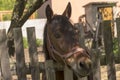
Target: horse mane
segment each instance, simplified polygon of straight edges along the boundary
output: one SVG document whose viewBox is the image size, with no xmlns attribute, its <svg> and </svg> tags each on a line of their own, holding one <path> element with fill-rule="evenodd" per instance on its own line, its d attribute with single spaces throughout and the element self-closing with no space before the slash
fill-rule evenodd
<svg viewBox="0 0 120 80">
<path fill-rule="evenodd" d="M 46 24 L 44 28 L 43 39 L 43 51 L 45 55 L 45 57 L 46 59 L 50 59 L 49 52 L 47 48 L 47 21 Z"/>
</svg>

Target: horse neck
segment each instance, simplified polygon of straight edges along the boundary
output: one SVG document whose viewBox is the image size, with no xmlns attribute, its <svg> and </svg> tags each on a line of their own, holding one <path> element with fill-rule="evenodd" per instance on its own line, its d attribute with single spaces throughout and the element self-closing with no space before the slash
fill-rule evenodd
<svg viewBox="0 0 120 80">
<path fill-rule="evenodd" d="M 47 60 L 50 59 L 49 52 L 47 48 L 47 24 L 44 29 L 43 40 L 43 49 L 45 56 L 46 61 Z"/>
</svg>

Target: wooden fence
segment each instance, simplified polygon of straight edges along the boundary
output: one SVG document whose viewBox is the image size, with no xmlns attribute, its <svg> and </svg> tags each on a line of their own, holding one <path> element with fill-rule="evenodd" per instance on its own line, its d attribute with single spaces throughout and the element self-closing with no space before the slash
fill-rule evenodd
<svg viewBox="0 0 120 80">
<path fill-rule="evenodd" d="M 101 25 L 102 29 L 101 31 L 102 31 L 103 40 L 105 53 L 105 57 L 104 62 L 106 62 L 107 70 L 107 76 L 108 80 L 115 80 L 117 79 L 116 76 L 115 62 L 115 58 L 113 50 L 113 38 L 114 38 L 112 34 L 111 25 L 112 21 L 103 21 Z M 92 57 L 94 58 L 93 63 L 93 72 L 92 76 L 93 74 L 93 79 L 91 80 L 101 80 L 101 76 L 100 67 L 101 63 L 100 65 L 100 56 L 102 56 L 100 51 L 96 45 L 95 51 L 94 49 L 92 49 L 96 52 L 94 54 L 94 51 Z M 117 35 L 118 39 L 117 37 L 118 41 L 118 44 L 120 44 L 120 38 L 119 40 L 120 34 L 120 20 L 119 18 L 114 22 L 116 22 L 117 32 L 118 33 Z M 118 56 L 117 61 L 119 64 L 120 60 L 120 54 L 118 51 L 117 56 L 118 54 L 117 58 Z M 119 52 L 120 50 L 120 45 L 118 48 Z"/>
<path fill-rule="evenodd" d="M 28 80 L 26 76 L 31 74 L 31 76 L 32 80 L 40 80 L 41 78 L 40 73 L 46 72 L 46 79 L 49 80 L 55 80 L 56 75 L 55 72 L 57 70 L 64 71 L 64 80 L 73 80 L 73 72 L 68 68 L 66 66 L 64 67 L 59 64 L 54 63 L 52 60 L 50 60 L 43 62 L 39 62 L 38 59 L 38 54 L 36 44 L 35 28 L 33 27 L 29 28 L 27 28 L 27 36 L 28 40 L 29 50 L 30 63 L 28 64 L 25 63 L 25 58 L 24 54 L 25 54 L 23 46 L 23 41 L 21 28 L 15 28 L 14 31 L 14 39 L 15 47 L 16 61 L 15 65 L 16 69 L 15 74 L 16 72 L 17 78 L 19 80 Z M 116 75 L 115 64 L 113 50 L 113 45 L 111 29 L 111 22 L 109 21 L 104 21 L 102 24 L 104 43 L 106 58 L 107 68 L 108 80 L 116 80 Z M 0 50 L 1 68 L 1 72 L 4 79 L 5 80 L 13 80 L 13 74 L 11 71 L 10 67 L 9 54 L 8 56 L 7 40 L 6 31 L 3 29 L 4 30 L 0 30 Z M 78 80 L 101 80 L 101 75 L 100 66 L 101 66 L 100 62 L 100 58 L 101 54 L 98 48 L 96 46 L 95 48 L 91 49 L 92 56 L 91 56 L 93 61 L 93 65 L 92 69 L 93 69 L 91 73 L 88 77 L 80 79 Z M 120 19 L 116 19 L 117 27 L 118 37 L 118 41 L 120 45 Z M 82 44 L 82 47 L 84 47 L 83 41 L 84 42 L 85 41 L 83 40 L 82 40 L 83 42 L 80 44 Z M 79 36 L 83 38 L 79 38 L 81 39 L 84 39 L 83 36 L 81 35 Z M 119 48 L 120 50 L 120 46 L 119 44 Z M 118 54 L 119 56 L 120 54 L 120 53 Z M 118 58 L 119 59 L 120 61 L 120 58 Z M 81 32 L 82 34 L 82 31 Z"/>
<path fill-rule="evenodd" d="M 101 54 L 101 50 L 98 45 L 98 43 L 97 45 L 98 41 L 95 41 L 91 43 L 95 46 L 92 46 L 90 52 L 91 52 L 91 56 L 93 63 L 92 68 L 92 72 L 88 77 L 88 78 L 84 80 L 106 80 L 106 79 L 101 79 L 101 65 L 103 65 L 103 61 L 105 65 L 106 63 L 107 68 L 107 80 L 116 80 L 120 80 L 120 78 L 116 78 L 116 76 L 118 77 L 120 76 L 116 75 L 116 70 L 115 66 L 116 62 L 118 65 L 120 62 L 120 18 L 117 18 L 115 21 L 115 23 L 117 28 L 116 32 L 117 30 L 117 39 L 118 43 L 117 47 L 118 45 L 118 50 L 117 57 L 114 56 L 115 52 L 114 54 L 113 50 L 114 52 L 113 48 L 114 44 L 113 46 L 113 38 L 114 38 L 112 34 L 111 27 L 111 23 L 114 21 L 104 21 L 102 22 L 100 28 L 101 26 L 101 30 L 98 32 L 101 32 L 103 41 L 103 47 L 104 49 L 102 51 L 104 51 L 104 57 L 105 55 L 104 59 L 101 59 L 102 56 L 103 58 L 103 52 Z M 80 26 L 81 26 L 80 29 L 80 45 L 81 43 L 82 47 L 85 47 L 85 37 L 82 35 L 86 34 L 82 32 L 84 32 L 82 28 L 84 27 L 81 25 L 77 24 Z"/>
<path fill-rule="evenodd" d="M 24 54 L 23 41 L 21 28 L 15 28 L 14 31 L 14 39 L 15 47 L 16 61 L 15 65 L 16 69 L 16 71 L 11 72 L 10 65 L 11 65 L 9 59 L 8 51 L 7 46 L 7 40 L 6 33 L 5 29 L 1 30 L 0 31 L 0 53 L 1 57 L 0 55 L 1 61 L 1 71 L 3 72 L 1 72 L 4 79 L 5 80 L 14 80 L 12 76 L 14 75 L 12 74 L 16 74 L 18 79 L 19 80 L 28 80 L 26 75 L 30 75 L 31 73 L 31 76 L 32 80 L 40 80 L 41 78 L 40 73 L 44 72 L 44 71 L 46 72 L 47 80 L 55 80 L 55 72 L 56 70 L 61 71 L 61 70 L 64 71 L 64 80 L 73 80 L 73 78 L 72 71 L 70 70 L 66 67 L 64 67 L 59 64 L 54 63 L 52 60 L 50 60 L 43 62 L 39 62 L 38 59 L 38 55 L 37 50 L 36 43 L 35 28 L 33 27 L 29 28 L 27 28 L 27 34 L 28 38 L 29 50 L 30 63 L 28 64 L 25 63 L 25 58 Z"/>
</svg>

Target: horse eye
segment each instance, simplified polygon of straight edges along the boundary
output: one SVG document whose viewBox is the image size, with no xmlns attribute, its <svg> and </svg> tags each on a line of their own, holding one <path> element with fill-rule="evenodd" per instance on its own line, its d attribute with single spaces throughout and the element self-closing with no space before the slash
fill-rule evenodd
<svg viewBox="0 0 120 80">
<path fill-rule="evenodd" d="M 57 32 L 54 34 L 55 38 L 60 38 L 61 36 L 60 32 Z"/>
</svg>

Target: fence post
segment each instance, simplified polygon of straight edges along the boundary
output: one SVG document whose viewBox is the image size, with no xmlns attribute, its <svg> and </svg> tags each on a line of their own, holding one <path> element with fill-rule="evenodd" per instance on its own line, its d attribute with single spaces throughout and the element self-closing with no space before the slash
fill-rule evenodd
<svg viewBox="0 0 120 80">
<path fill-rule="evenodd" d="M 0 62 L 1 66 L 2 74 L 4 80 L 12 80 L 12 76 L 10 70 L 10 65 L 8 52 L 7 45 L 7 38 L 5 29 L 1 30 L 0 31 L 0 56 L 1 64 Z"/>
<path fill-rule="evenodd" d="M 38 60 L 38 56 L 36 42 L 35 29 L 34 27 L 31 27 L 27 28 L 27 34 L 28 40 L 29 50 L 30 62 L 30 66 L 31 70 L 32 80 L 40 80 L 40 73 Z"/>
<path fill-rule="evenodd" d="M 116 18 L 116 23 L 117 31 L 117 35 L 118 39 L 117 37 L 118 41 L 118 48 L 119 52 L 116 54 L 118 54 L 117 57 L 118 63 L 120 63 L 120 18 Z"/>
<path fill-rule="evenodd" d="M 73 71 L 71 70 L 66 66 L 64 68 L 64 80 L 73 80 Z"/>
<path fill-rule="evenodd" d="M 83 26 L 81 23 L 77 23 L 73 26 L 77 27 L 80 32 L 79 35 L 79 39 L 80 47 L 85 48 L 86 48 L 85 45 L 85 39 L 84 35 L 85 35 L 84 31 Z M 88 80 L 88 78 L 86 77 L 82 78 L 79 78 L 79 80 Z"/>
<path fill-rule="evenodd" d="M 54 68 L 53 61 L 51 60 L 46 60 L 45 63 L 45 68 L 46 80 L 56 80 L 56 77 Z"/>
<path fill-rule="evenodd" d="M 91 52 L 92 56 L 91 54 L 93 63 L 92 66 L 92 71 L 90 77 L 89 75 L 89 80 L 101 80 L 101 76 L 100 67 L 100 52 L 97 48 L 99 47 L 96 48 L 91 50 L 92 54 Z M 94 43 L 93 42 L 93 44 L 94 44 Z"/>
<path fill-rule="evenodd" d="M 101 30 L 101 26 L 99 22 L 98 25 L 96 27 L 96 32 L 93 36 L 93 38 L 91 50 L 91 58 L 93 63 L 92 68 L 92 72 L 90 78 L 89 76 L 89 80 L 101 80 L 101 76 L 100 65 L 100 54 L 101 56 L 100 50 L 100 46 L 101 46 L 99 42 L 101 38 L 100 36 Z"/>
<path fill-rule="evenodd" d="M 83 25 L 79 23 L 77 23 L 73 26 L 77 27 L 80 33 L 79 34 L 79 42 L 81 47 L 85 48 L 85 35 Z"/>
<path fill-rule="evenodd" d="M 103 21 L 102 26 L 103 24 L 102 29 L 103 27 L 103 33 L 104 43 L 106 56 L 107 70 L 108 76 L 108 80 L 116 80 L 116 76 L 115 67 L 114 57 L 113 50 L 113 43 L 112 38 L 111 25 L 111 21 Z"/>
<path fill-rule="evenodd" d="M 21 28 L 15 28 L 14 31 L 14 40 L 15 46 L 16 60 L 16 66 L 18 78 L 18 80 L 27 80 L 26 75 L 26 71 L 25 60 L 24 53 L 23 40 Z"/>
</svg>

